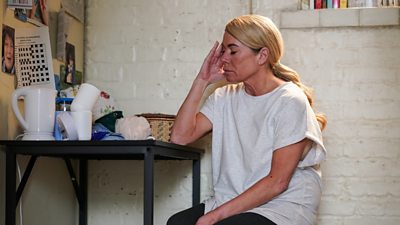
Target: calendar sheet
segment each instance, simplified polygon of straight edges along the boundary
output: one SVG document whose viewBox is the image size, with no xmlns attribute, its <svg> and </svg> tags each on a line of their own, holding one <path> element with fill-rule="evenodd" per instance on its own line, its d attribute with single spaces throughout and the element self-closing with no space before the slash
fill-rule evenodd
<svg viewBox="0 0 400 225">
<path fill-rule="evenodd" d="M 53 66 L 51 52 L 51 48 L 48 27 L 44 26 L 45 27 L 29 28 L 18 28 L 15 32 L 15 58 L 17 82 L 17 88 L 27 86 L 46 86 L 55 89 Z"/>
</svg>

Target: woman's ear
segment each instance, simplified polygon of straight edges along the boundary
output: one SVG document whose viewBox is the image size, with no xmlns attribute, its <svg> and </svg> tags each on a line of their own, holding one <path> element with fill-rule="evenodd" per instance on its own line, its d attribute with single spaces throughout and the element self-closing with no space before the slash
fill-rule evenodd
<svg viewBox="0 0 400 225">
<path fill-rule="evenodd" d="M 264 47 L 260 49 L 258 53 L 258 64 L 260 65 L 264 64 L 268 62 L 269 53 L 269 49 L 265 47 Z"/>
</svg>

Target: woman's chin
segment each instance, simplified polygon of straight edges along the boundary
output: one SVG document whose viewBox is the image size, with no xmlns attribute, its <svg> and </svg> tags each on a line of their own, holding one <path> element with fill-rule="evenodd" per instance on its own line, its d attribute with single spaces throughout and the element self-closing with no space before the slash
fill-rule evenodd
<svg viewBox="0 0 400 225">
<path fill-rule="evenodd" d="M 227 82 L 232 83 L 237 83 L 238 81 L 239 80 L 235 79 L 235 75 L 234 77 L 232 73 L 230 74 L 228 74 L 224 73 L 225 79 Z"/>
<path fill-rule="evenodd" d="M 12 66 L 12 64 L 5 63 L 5 66 L 7 70 L 11 70 Z"/>
</svg>

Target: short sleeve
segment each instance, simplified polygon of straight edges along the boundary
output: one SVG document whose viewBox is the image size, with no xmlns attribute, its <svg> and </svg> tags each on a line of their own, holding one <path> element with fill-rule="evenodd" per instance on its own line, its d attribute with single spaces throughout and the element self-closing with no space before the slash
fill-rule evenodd
<svg viewBox="0 0 400 225">
<path fill-rule="evenodd" d="M 273 149 L 275 150 L 295 143 L 305 138 L 307 127 L 307 112 L 306 103 L 299 97 L 294 97 L 283 103 L 281 110 L 277 111 L 277 115 L 274 121 L 274 140 Z"/>
<path fill-rule="evenodd" d="M 280 111 L 279 111 L 275 121 L 275 136 L 273 148 L 275 150 L 298 142 L 306 138 L 310 139 L 313 142 L 312 147 L 303 160 L 299 164 L 300 167 L 312 166 L 321 162 L 325 158 L 326 152 L 325 148 L 323 145 L 321 131 L 314 112 L 305 96 L 303 97 L 296 97 L 292 98 L 286 102 Z"/>
</svg>

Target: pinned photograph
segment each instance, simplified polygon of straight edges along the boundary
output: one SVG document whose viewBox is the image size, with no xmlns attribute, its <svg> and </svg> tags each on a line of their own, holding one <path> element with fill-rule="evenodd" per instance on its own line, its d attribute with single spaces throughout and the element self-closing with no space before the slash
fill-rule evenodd
<svg viewBox="0 0 400 225">
<path fill-rule="evenodd" d="M 65 69 L 66 69 L 65 73 L 65 77 L 64 81 L 66 84 L 75 85 L 77 84 L 76 80 L 75 63 L 75 48 L 72 44 L 68 43 L 66 43 L 66 56 Z"/>
<path fill-rule="evenodd" d="M 3 24 L 2 33 L 2 72 L 11 74 L 15 74 L 15 57 L 14 53 L 15 39 L 15 31 L 13 28 Z"/>
<path fill-rule="evenodd" d="M 48 26 L 49 18 L 47 9 L 47 5 L 46 0 L 33 0 L 32 3 L 32 8 L 31 10 L 27 10 L 27 16 L 31 19 L 33 19 L 47 26 Z"/>
</svg>

